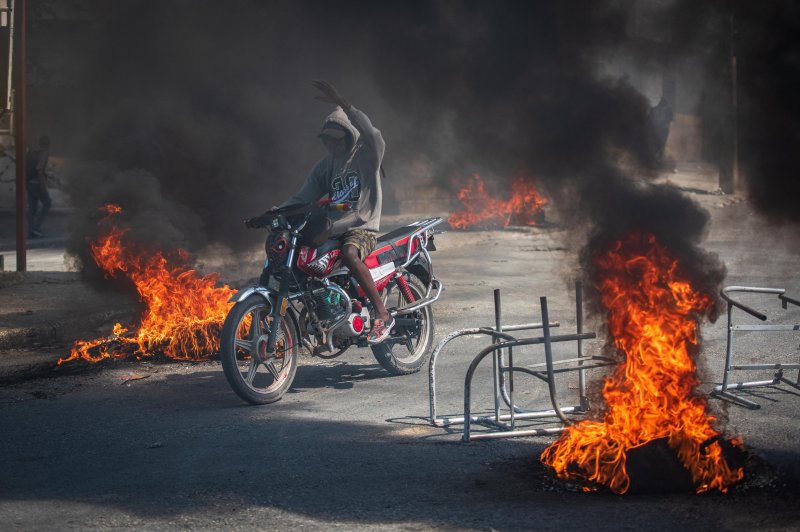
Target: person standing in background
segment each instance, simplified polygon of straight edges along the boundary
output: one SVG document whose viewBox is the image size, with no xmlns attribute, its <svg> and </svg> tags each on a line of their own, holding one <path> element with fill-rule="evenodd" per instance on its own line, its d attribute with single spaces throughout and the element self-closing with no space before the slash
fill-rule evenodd
<svg viewBox="0 0 800 532">
<path fill-rule="evenodd" d="M 51 207 L 51 201 L 47 185 L 47 176 L 46 171 L 49 158 L 50 138 L 43 135 L 39 140 L 39 148 L 28 152 L 26 161 L 27 171 L 26 179 L 28 200 L 28 238 L 37 238 L 43 236 L 42 224 Z M 41 202 L 41 210 L 38 209 Z"/>
</svg>

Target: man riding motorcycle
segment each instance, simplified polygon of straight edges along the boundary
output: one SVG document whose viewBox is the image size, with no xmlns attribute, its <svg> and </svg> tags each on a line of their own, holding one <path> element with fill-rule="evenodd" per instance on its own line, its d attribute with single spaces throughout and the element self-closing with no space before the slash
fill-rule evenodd
<svg viewBox="0 0 800 532">
<path fill-rule="evenodd" d="M 315 98 L 338 106 L 325 120 L 319 136 L 329 153 L 314 165 L 301 189 L 282 204 L 281 208 L 297 204 L 306 204 L 315 202 L 327 195 L 332 204 L 346 202 L 355 207 L 348 212 L 332 212 L 331 236 L 340 238 L 342 242 L 342 260 L 354 276 L 374 307 L 376 315 L 367 339 L 370 344 L 379 344 L 389 336 L 395 322 L 382 301 L 368 268 L 363 261 L 375 248 L 380 222 L 382 199 L 380 171 L 385 149 L 385 142 L 380 132 L 363 112 L 350 105 L 331 84 L 325 81 L 313 81 L 312 85 L 323 93 Z"/>
<path fill-rule="evenodd" d="M 352 346 L 369 347 L 378 363 L 392 375 L 405 375 L 421 370 L 433 346 L 435 326 L 432 308 L 445 287 L 434 275 L 430 251 L 434 251 L 434 229 L 443 219 L 436 217 L 418 220 L 378 237 L 381 208 L 381 166 L 385 145 L 382 135 L 362 112 L 352 107 L 329 83 L 315 80 L 314 85 L 322 94 L 318 99 L 338 106 L 324 122 L 319 136 L 330 153 L 314 165 L 300 191 L 281 205 L 245 222 L 248 227 L 268 230 L 265 246 L 266 258 L 258 282 L 237 292 L 220 333 L 220 356 L 227 381 L 238 395 L 250 404 L 267 404 L 279 400 L 291 386 L 298 367 L 298 348 L 305 347 L 313 357 L 336 358 Z M 391 300 L 391 315 L 385 305 Z"/>
</svg>

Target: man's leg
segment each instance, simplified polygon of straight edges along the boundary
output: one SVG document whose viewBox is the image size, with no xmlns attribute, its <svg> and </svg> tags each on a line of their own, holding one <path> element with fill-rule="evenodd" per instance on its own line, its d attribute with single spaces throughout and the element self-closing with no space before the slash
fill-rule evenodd
<svg viewBox="0 0 800 532">
<path fill-rule="evenodd" d="M 36 224 L 36 230 L 41 233 L 42 224 L 46 216 L 51 208 L 51 199 L 49 193 L 46 189 L 40 192 L 40 200 L 42 203 L 42 208 L 37 217 Z"/>
<path fill-rule="evenodd" d="M 365 293 L 374 306 L 376 313 L 376 317 L 386 323 L 391 322 L 391 317 L 381 299 L 374 282 L 367 267 L 360 256 L 357 247 L 351 244 L 345 244 L 342 249 L 342 260 L 354 276 Z"/>
<path fill-rule="evenodd" d="M 27 193 L 28 205 L 27 221 L 28 221 L 28 237 L 36 237 L 36 213 L 38 206 L 38 191 L 33 187 L 28 187 Z"/>
</svg>

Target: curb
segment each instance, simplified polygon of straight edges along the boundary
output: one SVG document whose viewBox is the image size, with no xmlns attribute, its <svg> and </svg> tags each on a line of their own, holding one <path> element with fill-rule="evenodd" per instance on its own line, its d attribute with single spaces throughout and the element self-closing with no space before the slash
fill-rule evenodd
<svg viewBox="0 0 800 532">
<path fill-rule="evenodd" d="M 22 327 L 0 330 L 0 351 L 20 348 L 35 343 L 45 344 L 62 342 L 66 339 L 84 334 L 88 331 L 111 321 L 131 316 L 131 309 L 122 310 L 116 309 L 91 314 L 61 321 L 30 327 Z"/>
</svg>

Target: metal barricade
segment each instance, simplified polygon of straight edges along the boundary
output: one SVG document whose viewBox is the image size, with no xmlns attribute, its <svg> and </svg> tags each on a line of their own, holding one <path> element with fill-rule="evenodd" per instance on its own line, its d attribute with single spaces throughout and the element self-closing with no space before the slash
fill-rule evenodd
<svg viewBox="0 0 800 532">
<path fill-rule="evenodd" d="M 471 328 L 456 330 L 440 341 L 430 359 L 429 372 L 430 423 L 439 427 L 464 424 L 463 441 L 555 434 L 571 423 L 566 414 L 583 414 L 589 409 L 586 394 L 586 370 L 613 364 L 612 360 L 606 357 L 583 354 L 583 341 L 597 337 L 594 332 L 583 332 L 582 288 L 579 281 L 576 285 L 576 304 L 577 330 L 575 334 L 552 336 L 550 329 L 559 326 L 559 322 L 550 322 L 546 297 L 540 298 L 542 322 L 503 326 L 501 320 L 500 290 L 494 290 L 495 316 L 495 327 Z M 445 347 L 456 338 L 470 335 L 489 335 L 493 343 L 479 352 L 470 363 L 465 379 L 463 416 L 439 416 L 437 411 L 436 364 Z M 547 383 L 552 409 L 544 410 L 526 410 L 514 403 L 514 372 L 520 372 L 537 378 Z M 471 414 L 472 381 L 477 367 L 488 355 L 492 355 L 492 377 L 494 397 L 494 408 L 491 415 L 477 416 Z M 579 401 L 577 405 L 561 407 L 556 394 L 555 374 L 578 371 L 579 389 Z M 544 345 L 544 362 L 523 367 L 514 365 L 513 348 L 528 345 Z M 560 360 L 553 360 L 552 343 L 577 341 L 577 357 Z M 554 418 L 561 426 L 541 428 L 519 428 L 518 421 Z M 517 339 L 509 332 L 542 329 L 542 336 Z M 490 427 L 495 431 L 474 434 L 470 431 L 473 423 Z M 507 363 L 505 355 L 506 350 L 508 355 Z"/>
<path fill-rule="evenodd" d="M 800 364 L 773 363 L 753 364 L 733 364 L 733 347 L 734 333 L 742 331 L 759 332 L 786 332 L 795 331 L 800 332 L 800 324 L 733 324 L 733 309 L 737 308 L 763 321 L 769 319 L 766 315 L 753 309 L 734 299 L 728 295 L 734 292 L 778 295 L 783 308 L 787 309 L 789 304 L 800 306 L 800 300 L 785 295 L 785 289 L 738 286 L 729 286 L 722 289 L 721 296 L 728 303 L 727 318 L 727 342 L 725 364 L 722 384 L 716 386 L 711 395 L 716 397 L 723 398 L 750 409 L 759 409 L 760 405 L 732 393 L 728 390 L 741 390 L 751 388 L 784 384 L 800 391 Z M 757 371 L 759 370 L 777 370 L 771 380 L 764 380 L 730 383 L 730 376 L 732 371 Z M 784 376 L 784 370 L 794 370 L 798 370 L 798 378 L 793 382 Z"/>
</svg>

